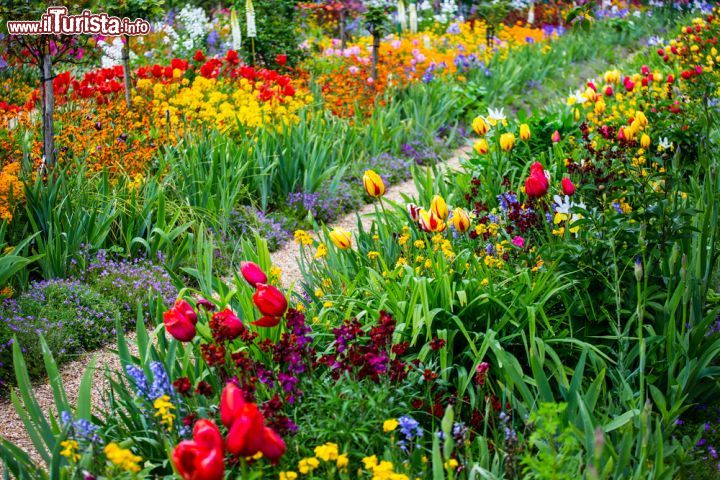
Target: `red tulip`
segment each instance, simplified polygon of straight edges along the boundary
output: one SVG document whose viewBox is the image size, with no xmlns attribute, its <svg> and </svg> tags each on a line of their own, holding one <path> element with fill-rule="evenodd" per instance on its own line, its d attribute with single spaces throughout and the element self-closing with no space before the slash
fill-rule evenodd
<svg viewBox="0 0 720 480">
<path fill-rule="evenodd" d="M 245 403 L 239 413 L 235 418 L 230 426 L 226 440 L 227 450 L 233 455 L 245 457 L 251 457 L 261 450 L 264 436 L 264 419 L 262 414 L 254 403 Z"/>
<path fill-rule="evenodd" d="M 634 88 L 634 82 L 627 77 L 626 78 L 624 84 L 625 87 L 628 92 L 632 92 Z"/>
<path fill-rule="evenodd" d="M 273 316 L 264 316 L 259 319 L 251 323 L 256 326 L 263 327 L 267 327 L 269 328 L 277 326 L 280 322 L 281 318 Z"/>
<path fill-rule="evenodd" d="M 168 333 L 176 339 L 182 342 L 189 342 L 195 337 L 196 331 L 195 325 L 197 322 L 197 315 L 189 304 L 184 300 L 178 300 L 172 308 L 164 313 L 163 316 L 165 327 Z"/>
<path fill-rule="evenodd" d="M 544 168 L 541 163 L 537 161 L 530 165 L 530 174 L 543 174 L 544 176 Z"/>
<path fill-rule="evenodd" d="M 261 283 L 256 285 L 256 291 L 253 295 L 253 302 L 263 315 L 277 317 L 282 317 L 287 309 L 288 305 L 286 298 L 280 290 L 273 286 Z"/>
<path fill-rule="evenodd" d="M 560 135 L 560 134 L 556 129 L 552 135 L 552 142 L 555 143 L 559 142 L 561 138 Z"/>
<path fill-rule="evenodd" d="M 671 73 L 667 78 L 667 83 L 669 84 L 673 84 L 675 80 L 675 78 Z"/>
<path fill-rule="evenodd" d="M 216 425 L 211 420 L 201 419 L 195 425 L 193 431 L 193 440 L 185 440 L 179 443 L 172 452 L 172 461 L 181 477 L 185 480 L 223 480 L 225 472 L 224 463 L 224 449 L 222 436 Z"/>
<path fill-rule="evenodd" d="M 548 187 L 548 182 L 546 177 L 541 173 L 532 173 L 527 179 L 525 185 L 525 190 L 527 195 L 531 198 L 539 198 L 543 196 L 547 193 Z"/>
<path fill-rule="evenodd" d="M 646 76 L 650 74 L 650 70 L 648 66 L 647 65 L 643 65 L 641 68 L 641 73 Z"/>
<path fill-rule="evenodd" d="M 245 325 L 242 322 L 231 310 L 226 308 L 222 312 L 213 313 L 211 327 L 217 332 L 219 338 L 226 340 L 233 340 L 242 334 L 246 329 Z"/>
<path fill-rule="evenodd" d="M 269 459 L 272 463 L 276 463 L 282 457 L 285 452 L 286 448 L 285 442 L 283 440 L 275 431 L 268 427 L 264 427 L 263 440 L 261 448 L 261 451 L 265 457 Z"/>
<path fill-rule="evenodd" d="M 194 55 L 193 58 L 195 61 L 200 62 L 204 61 L 205 60 L 205 56 L 201 50 L 197 50 Z"/>
<path fill-rule="evenodd" d="M 242 390 L 234 383 L 228 382 L 222 392 L 220 403 L 220 409 L 221 421 L 226 427 L 230 427 L 233 423 L 240 415 L 246 403 L 244 397 Z"/>
<path fill-rule="evenodd" d="M 247 282 L 254 288 L 256 288 L 258 284 L 263 284 L 267 283 L 267 276 L 259 266 L 253 262 L 245 261 L 241 262 L 240 269 L 241 273 Z"/>
<path fill-rule="evenodd" d="M 281 66 L 285 66 L 287 62 L 287 55 L 285 54 L 280 54 L 276 56 L 276 62 Z"/>
<path fill-rule="evenodd" d="M 194 324 L 198 323 L 197 322 L 197 315 L 192 306 L 188 302 L 183 299 L 178 299 L 175 303 L 174 308 L 178 309 L 180 312 Z"/>
<path fill-rule="evenodd" d="M 613 93 L 613 89 L 611 86 L 607 86 L 605 90 L 605 95 L 609 97 L 613 96 L 614 92 Z"/>
<path fill-rule="evenodd" d="M 575 187 L 571 180 L 567 177 L 566 177 L 562 179 L 561 184 L 563 192 L 565 195 L 572 196 L 575 192 Z"/>
</svg>

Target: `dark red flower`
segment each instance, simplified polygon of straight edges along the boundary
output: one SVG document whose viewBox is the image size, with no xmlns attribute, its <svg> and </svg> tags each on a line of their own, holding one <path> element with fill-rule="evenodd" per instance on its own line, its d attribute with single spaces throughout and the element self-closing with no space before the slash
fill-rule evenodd
<svg viewBox="0 0 720 480">
<path fill-rule="evenodd" d="M 256 291 L 253 296 L 253 302 L 263 315 L 275 317 L 282 317 L 287 309 L 288 305 L 287 301 L 284 295 L 280 290 L 273 286 L 264 284 L 257 284 Z"/>
</svg>

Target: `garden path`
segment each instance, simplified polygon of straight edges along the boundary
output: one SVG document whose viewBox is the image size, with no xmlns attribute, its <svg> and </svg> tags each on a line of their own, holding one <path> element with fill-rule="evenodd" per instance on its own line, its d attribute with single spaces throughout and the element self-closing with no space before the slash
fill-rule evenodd
<svg viewBox="0 0 720 480">
<path fill-rule="evenodd" d="M 71 404 L 76 401 L 81 379 L 92 357 L 96 358 L 93 386 L 93 402 L 96 410 L 102 406 L 103 395 L 107 390 L 108 384 L 105 371 L 119 371 L 121 367 L 119 359 L 112 345 L 97 351 L 84 355 L 73 361 L 65 364 L 59 368 L 61 377 Z M 10 399 L 6 397 L 0 399 L 0 435 L 31 454 L 36 460 L 40 460 L 23 424 Z M 282 282 L 284 286 L 289 287 L 294 284 L 299 284 L 300 274 L 298 259 L 299 248 L 294 241 L 288 241 L 284 246 L 271 255 L 272 263 L 282 269 Z M 356 213 L 360 215 L 364 227 L 369 227 L 372 221 L 373 205 L 369 204 L 340 218 L 329 227 L 342 227 L 354 233 L 357 226 Z M 34 391 L 41 410 L 55 413 L 52 388 L 46 380 L 45 382 L 34 385 Z M 401 183 L 388 187 L 384 198 L 396 202 L 402 202 L 403 195 L 412 196 L 416 194 L 415 184 L 412 178 Z M 438 169 L 453 169 L 459 167 L 462 160 L 468 156 L 472 148 L 467 145 L 456 150 L 448 160 L 438 165 Z M 134 332 L 127 335 L 130 352 L 133 356 L 138 354 Z"/>
</svg>

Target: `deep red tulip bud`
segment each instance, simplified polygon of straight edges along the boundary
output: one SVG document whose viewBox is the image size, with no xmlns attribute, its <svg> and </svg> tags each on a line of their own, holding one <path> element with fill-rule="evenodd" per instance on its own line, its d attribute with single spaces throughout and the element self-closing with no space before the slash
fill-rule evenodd
<svg viewBox="0 0 720 480">
<path fill-rule="evenodd" d="M 287 55 L 285 54 L 280 54 L 276 56 L 276 63 L 281 66 L 285 66 L 287 62 Z"/>
<path fill-rule="evenodd" d="M 613 96 L 614 92 L 612 87 L 611 86 L 607 86 L 605 90 L 605 95 L 609 97 Z"/>
<path fill-rule="evenodd" d="M 662 57 L 665 55 L 664 50 L 661 48 L 657 50 L 657 54 Z"/>
<path fill-rule="evenodd" d="M 273 286 L 260 283 L 256 287 L 256 291 L 253 296 L 253 301 L 260 312 L 265 316 L 282 317 L 289 306 L 284 295 L 280 290 Z"/>
<path fill-rule="evenodd" d="M 561 184 L 563 192 L 565 195 L 572 196 L 575 192 L 575 187 L 570 178 L 566 177 L 562 179 Z"/>
<path fill-rule="evenodd" d="M 626 77 L 624 84 L 625 87 L 627 92 L 632 92 L 634 88 L 634 84 L 635 85 L 633 81 Z"/>
<path fill-rule="evenodd" d="M 648 66 L 647 65 L 643 65 L 641 68 L 641 73 L 646 76 L 650 74 L 650 70 Z"/>
<path fill-rule="evenodd" d="M 178 300 L 172 308 L 163 314 L 163 318 L 165 326 L 167 332 L 176 339 L 183 342 L 189 342 L 195 337 L 196 331 L 197 315 L 186 300 Z"/>
<path fill-rule="evenodd" d="M 242 261 L 240 267 L 241 273 L 247 282 L 254 288 L 256 288 L 258 284 L 267 284 L 267 276 L 260 267 L 256 263 L 247 261 Z"/>
<path fill-rule="evenodd" d="M 671 85 L 674 84 L 675 80 L 675 78 L 671 73 L 667 78 L 667 83 Z"/>
<path fill-rule="evenodd" d="M 194 55 L 193 58 L 194 61 L 200 62 L 204 61 L 206 57 L 205 56 L 201 50 L 197 50 Z"/>
<path fill-rule="evenodd" d="M 172 461 L 181 477 L 185 480 L 223 480 L 225 475 L 223 439 L 218 428 L 211 420 L 202 419 L 196 422 L 193 431 L 193 440 L 185 440 L 179 443 L 172 452 Z"/>
</svg>

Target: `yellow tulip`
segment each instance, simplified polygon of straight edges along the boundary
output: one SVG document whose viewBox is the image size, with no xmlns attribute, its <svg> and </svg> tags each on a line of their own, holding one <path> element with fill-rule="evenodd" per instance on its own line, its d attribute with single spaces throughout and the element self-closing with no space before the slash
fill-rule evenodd
<svg viewBox="0 0 720 480">
<path fill-rule="evenodd" d="M 441 232 L 445 230 L 447 225 L 432 211 L 427 211 L 423 209 L 420 212 L 420 221 L 419 221 L 421 228 L 428 232 Z"/>
<path fill-rule="evenodd" d="M 480 155 L 484 155 L 488 153 L 489 151 L 489 146 L 488 142 L 485 138 L 481 138 L 483 139 L 476 140 L 474 144 L 474 151 Z"/>
<path fill-rule="evenodd" d="M 633 127 L 636 123 L 640 129 L 645 128 L 648 124 L 648 122 L 646 117 L 642 111 L 637 111 L 634 118 Z"/>
<path fill-rule="evenodd" d="M 385 192 L 385 187 L 384 183 L 382 179 L 377 173 L 372 170 L 367 170 L 363 176 L 363 180 L 364 186 L 368 194 L 369 195 L 374 198 L 381 197 Z"/>
<path fill-rule="evenodd" d="M 329 235 L 332 242 L 337 248 L 342 249 L 347 249 L 351 247 L 352 243 L 352 238 L 350 232 L 342 228 L 337 227 L 331 231 Z"/>
<path fill-rule="evenodd" d="M 500 138 L 500 145 L 503 151 L 508 152 L 512 150 L 515 144 L 516 139 L 513 133 L 503 133 Z"/>
<path fill-rule="evenodd" d="M 444 199 L 440 195 L 436 195 L 432 198 L 431 205 L 431 210 L 436 216 L 442 220 L 445 220 L 449 216 L 449 212 L 448 207 Z"/>
<path fill-rule="evenodd" d="M 476 134 L 480 136 L 483 136 L 489 131 L 490 127 L 485 121 L 482 117 L 476 117 L 472 123 L 472 127 Z"/>
<path fill-rule="evenodd" d="M 647 149 L 650 146 L 651 142 L 649 135 L 645 134 L 644 133 L 641 137 L 640 143 L 642 147 L 643 148 Z"/>
<path fill-rule="evenodd" d="M 453 211 L 453 215 L 452 220 L 456 230 L 461 233 L 465 232 L 469 229 L 470 225 L 470 220 L 468 215 L 463 209 L 458 207 Z"/>
<path fill-rule="evenodd" d="M 601 99 L 595 103 L 594 107 L 594 111 L 597 115 L 601 115 L 605 110 L 606 105 L 604 101 Z"/>
<path fill-rule="evenodd" d="M 529 126 L 526 124 L 521 124 L 519 133 L 520 139 L 524 141 L 528 141 L 531 137 L 531 132 Z"/>
</svg>

